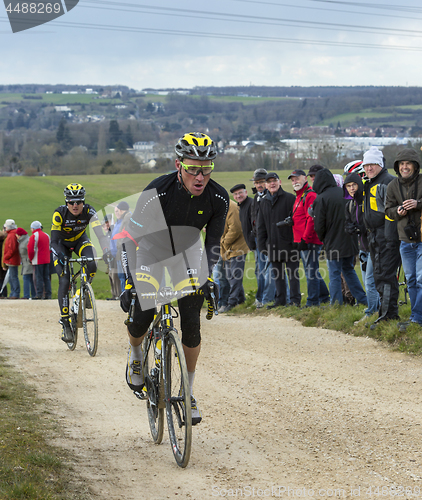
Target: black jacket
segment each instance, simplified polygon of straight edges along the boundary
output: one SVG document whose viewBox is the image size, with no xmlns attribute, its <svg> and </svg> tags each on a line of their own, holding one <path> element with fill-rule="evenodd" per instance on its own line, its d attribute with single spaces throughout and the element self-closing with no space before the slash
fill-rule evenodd
<svg viewBox="0 0 422 500">
<path fill-rule="evenodd" d="M 255 193 L 252 206 L 251 209 L 251 217 L 254 236 L 256 239 L 257 237 L 257 233 L 258 219 L 260 203 L 261 202 L 263 197 L 266 194 L 267 190 L 266 190 L 262 193 L 264 194 L 256 193 Z"/>
<path fill-rule="evenodd" d="M 313 205 L 313 210 L 315 215 L 314 224 L 315 231 L 320 239 L 324 244 L 328 260 L 338 260 L 342 258 L 353 256 L 358 254 L 358 249 L 357 238 L 345 232 L 345 206 L 347 202 L 344 198 L 343 189 L 338 187 L 332 173 L 328 169 L 324 169 L 317 172 L 313 185 L 313 189 L 318 195 Z"/>
<path fill-rule="evenodd" d="M 256 250 L 255 236 L 253 231 L 251 210 L 253 203 L 253 199 L 247 197 L 243 202 L 239 204 L 239 215 L 241 223 L 243 235 L 246 242 L 250 250 Z"/>
<path fill-rule="evenodd" d="M 293 248 L 293 232 L 291 226 L 276 227 L 276 223 L 282 221 L 292 214 L 293 205 L 295 201 L 295 195 L 286 192 L 280 187 L 273 197 L 267 192 L 263 198 L 259 201 L 258 226 L 257 238 L 259 251 L 263 252 L 267 254 L 270 262 L 286 262 L 290 259 Z"/>
<path fill-rule="evenodd" d="M 345 229 L 350 235 L 357 236 L 360 250 L 364 251 L 368 251 L 367 231 L 364 222 L 362 209 L 363 205 L 363 196 L 364 186 L 361 177 L 357 174 L 353 172 L 347 176 L 344 183 L 345 185 L 352 182 L 356 183 L 358 185 L 358 189 L 353 199 L 347 201 L 345 211 L 346 222 L 345 225 Z"/>
</svg>

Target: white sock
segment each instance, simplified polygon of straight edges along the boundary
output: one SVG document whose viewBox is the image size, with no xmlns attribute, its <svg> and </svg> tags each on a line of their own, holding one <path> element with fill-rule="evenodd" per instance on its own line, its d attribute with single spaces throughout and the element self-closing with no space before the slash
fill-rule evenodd
<svg viewBox="0 0 422 500">
<path fill-rule="evenodd" d="M 195 375 L 195 371 L 193 372 L 188 372 L 188 377 L 190 388 L 191 395 L 193 396 L 193 387 Z"/>
<path fill-rule="evenodd" d="M 142 344 L 140 344 L 137 346 L 132 346 L 130 343 L 131 351 L 132 351 L 131 354 L 132 359 L 138 360 L 142 360 L 143 355 L 142 350 Z"/>
</svg>

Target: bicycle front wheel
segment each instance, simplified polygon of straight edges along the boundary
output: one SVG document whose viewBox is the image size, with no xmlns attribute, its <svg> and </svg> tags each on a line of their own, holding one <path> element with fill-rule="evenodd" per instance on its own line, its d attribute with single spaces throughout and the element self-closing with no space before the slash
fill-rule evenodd
<svg viewBox="0 0 422 500">
<path fill-rule="evenodd" d="M 77 301 L 80 295 L 76 296 L 76 282 L 72 279 L 71 283 L 70 298 L 70 305 L 69 303 L 70 311 L 69 318 L 70 324 L 73 334 L 73 342 L 68 342 L 67 345 L 68 349 L 72 351 L 76 349 L 78 336 L 77 313 L 74 312 L 78 306 Z"/>
<path fill-rule="evenodd" d="M 149 342 L 149 335 L 147 335 L 144 340 L 143 349 L 145 354 L 143 367 L 144 371 L 144 376 L 147 393 L 147 412 L 151 435 L 155 444 L 160 444 L 163 438 L 164 424 L 164 403 L 162 369 L 156 366 L 154 350 L 154 341 Z"/>
<path fill-rule="evenodd" d="M 88 352 L 90 356 L 95 356 L 97 351 L 98 343 L 98 319 L 95 299 L 93 290 L 91 284 L 86 283 L 84 287 L 84 303 L 79 305 L 82 307 L 82 319 L 85 343 Z"/>
<path fill-rule="evenodd" d="M 170 440 L 174 456 L 177 463 L 180 467 L 186 467 L 190 459 L 192 436 L 191 398 L 185 357 L 181 341 L 176 331 L 170 331 L 165 341 L 164 378 L 164 384 L 166 407 L 166 413 Z"/>
</svg>

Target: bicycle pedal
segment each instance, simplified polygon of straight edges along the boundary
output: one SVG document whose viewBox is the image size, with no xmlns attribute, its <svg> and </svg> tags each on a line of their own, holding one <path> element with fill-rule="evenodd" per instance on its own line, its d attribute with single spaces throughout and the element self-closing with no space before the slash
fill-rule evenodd
<svg viewBox="0 0 422 500">
<path fill-rule="evenodd" d="M 146 388 L 144 387 L 140 392 L 138 391 L 133 391 L 136 397 L 141 400 L 145 400 L 148 399 L 148 396 Z"/>
</svg>

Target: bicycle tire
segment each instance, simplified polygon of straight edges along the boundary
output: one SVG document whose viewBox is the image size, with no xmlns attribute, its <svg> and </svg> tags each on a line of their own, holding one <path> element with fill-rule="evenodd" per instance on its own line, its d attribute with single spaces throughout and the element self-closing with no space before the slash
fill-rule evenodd
<svg viewBox="0 0 422 500">
<path fill-rule="evenodd" d="M 151 384 L 145 386 L 150 388 L 150 392 L 147 391 L 148 398 L 147 401 L 147 413 L 151 435 L 155 444 L 160 444 L 163 438 L 164 424 L 164 405 L 163 374 L 161 369 L 158 375 L 159 379 L 153 382 L 154 389 L 151 389 Z M 148 349 L 149 339 L 149 335 L 147 335 L 144 340 L 143 348 L 145 353 L 143 366 L 145 381 L 148 376 L 154 379 L 154 377 L 151 372 L 155 365 L 154 343 L 152 340 Z M 156 387 L 158 384 L 158 392 Z"/>
<path fill-rule="evenodd" d="M 73 333 L 74 341 L 66 343 L 69 350 L 74 351 L 77 345 L 78 335 L 77 316 L 74 312 L 75 301 L 74 299 L 77 289 L 76 282 L 72 280 L 71 282 L 70 295 L 70 302 L 69 306 L 70 310 L 69 317 L 70 325 Z"/>
<path fill-rule="evenodd" d="M 175 460 L 180 467 L 185 468 L 189 461 L 191 452 L 192 432 L 191 398 L 185 357 L 181 341 L 176 331 L 170 331 L 166 336 L 164 350 L 165 355 L 164 364 L 164 385 L 166 408 L 166 414 L 170 441 Z"/>
<path fill-rule="evenodd" d="M 82 320 L 85 344 L 88 352 L 91 357 L 96 356 L 98 345 L 98 318 L 94 293 L 91 284 L 87 283 L 84 286 L 84 304 L 81 299 L 80 307 L 82 307 Z M 90 307 L 86 307 L 89 302 Z"/>
</svg>

